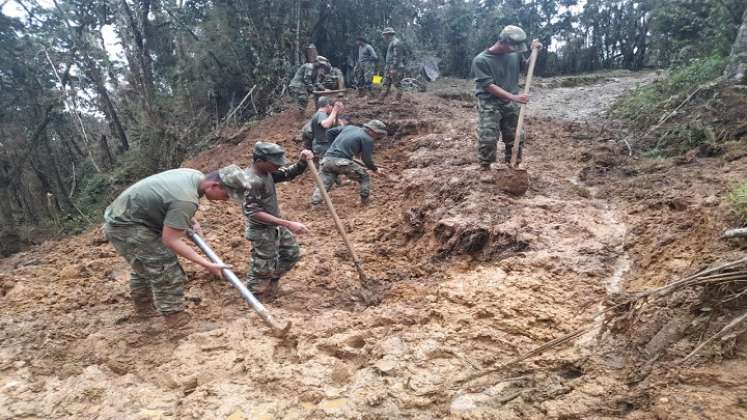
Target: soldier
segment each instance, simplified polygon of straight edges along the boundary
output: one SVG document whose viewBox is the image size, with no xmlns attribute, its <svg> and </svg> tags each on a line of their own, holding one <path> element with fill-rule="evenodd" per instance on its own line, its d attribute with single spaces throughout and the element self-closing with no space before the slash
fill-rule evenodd
<svg viewBox="0 0 747 420">
<path fill-rule="evenodd" d="M 359 97 L 363 97 L 372 93 L 372 81 L 378 57 L 374 48 L 370 45 L 366 39 L 362 37 L 358 37 L 356 40 L 356 44 L 358 48 L 358 52 L 357 61 L 354 70 L 354 77 L 357 90 Z"/>
<path fill-rule="evenodd" d="M 344 74 L 339 68 L 335 67 L 331 67 L 331 69 L 328 73 L 323 76 L 322 83 L 325 89 L 332 90 L 341 90 L 345 89 L 345 85 Z M 343 95 L 340 92 L 339 95 Z"/>
<path fill-rule="evenodd" d="M 389 93 L 393 83 L 397 88 L 396 101 L 400 101 L 402 97 L 401 81 L 404 76 L 404 71 L 405 67 L 404 60 L 404 47 L 401 41 L 395 36 L 396 32 L 393 28 L 388 27 L 383 30 L 382 34 L 388 45 L 385 61 L 383 91 L 380 96 L 378 102 L 382 101 Z"/>
<path fill-rule="evenodd" d="M 479 120 L 478 125 L 478 158 L 482 170 L 489 170 L 491 163 L 496 161 L 497 141 L 499 134 L 504 145 L 504 161 L 510 163 L 516 127 L 518 122 L 519 108 L 516 103 L 525 104 L 529 101 L 528 95 L 518 94 L 519 75 L 522 62 L 521 53 L 527 50 L 525 32 L 519 27 L 510 25 L 503 28 L 496 43 L 476 56 L 472 62 L 472 72 L 475 78 L 476 94 L 478 101 Z M 520 159 L 524 139 L 520 139 L 519 154 Z M 532 45 L 541 48 L 539 41 L 534 40 Z"/>
<path fill-rule="evenodd" d="M 283 148 L 275 143 L 257 142 L 254 148 L 253 165 L 245 171 L 247 179 L 244 201 L 244 213 L 247 219 L 246 237 L 252 243 L 251 262 L 246 285 L 253 292 L 262 281 L 270 282 L 264 293 L 267 298 L 273 298 L 278 291 L 280 278 L 291 269 L 299 259 L 300 253 L 294 234 L 308 233 L 308 229 L 302 223 L 283 219 L 278 206 L 275 183 L 290 181 L 304 172 L 307 166 L 307 161 L 313 157 L 311 150 L 303 150 L 300 155 L 300 160 L 291 166 L 283 167 L 288 164 Z"/>
<path fill-rule="evenodd" d="M 333 103 L 331 99 L 327 97 L 320 97 L 318 103 L 318 111 L 311 117 L 310 126 L 312 133 L 312 138 L 311 142 L 305 141 L 304 146 L 305 148 L 313 151 L 315 164 L 323 157 L 330 145 L 327 141 L 327 130 L 335 125 L 337 120 L 337 115 L 341 113 L 344 105 L 340 102 Z"/>
<path fill-rule="evenodd" d="M 353 161 L 354 157 L 359 155 L 367 168 L 379 174 L 382 172 L 373 161 L 374 140 L 386 136 L 387 132 L 385 124 L 378 120 L 371 120 L 362 127 L 348 126 L 336 138 L 332 146 L 327 152 L 322 162 L 321 175 L 325 189 L 329 189 L 336 181 L 339 175 L 344 175 L 360 184 L 361 205 L 366 206 L 370 193 L 370 182 L 368 173 L 364 167 Z M 312 204 L 316 205 L 321 202 L 321 192 L 317 187 L 312 196 Z"/>
<path fill-rule="evenodd" d="M 327 142 L 331 147 L 335 140 L 338 136 L 345 128 L 350 127 L 351 119 L 350 115 L 341 115 L 337 117 L 338 125 L 327 130 L 326 136 Z"/>
<path fill-rule="evenodd" d="M 104 230 L 108 239 L 118 253 L 126 259 L 131 268 L 129 284 L 134 307 L 134 318 L 140 320 L 156 315 L 156 310 L 162 315 L 169 327 L 181 327 L 189 321 L 189 315 L 184 310 L 184 273 L 177 258 L 177 254 L 203 267 L 215 276 L 222 277 L 222 269 L 227 266 L 213 263 L 198 254 L 184 242 L 185 232 L 189 227 L 199 232 L 200 228 L 193 218 L 198 208 L 200 198 L 204 196 L 209 200 L 225 201 L 230 197 L 239 201 L 243 200 L 243 185 L 239 179 L 224 176 L 229 167 L 205 175 L 199 171 L 185 168 L 169 170 L 143 179 L 131 186 L 119 195 L 107 208 L 104 215 Z"/>
<path fill-rule="evenodd" d="M 289 85 L 289 91 L 292 97 L 297 101 L 300 112 L 305 112 L 308 103 L 309 97 L 314 90 L 323 90 L 325 89 L 322 83 L 323 77 L 326 73 L 330 71 L 331 67 L 328 60 L 322 56 L 317 56 L 313 63 L 305 63 L 299 67 Z"/>
</svg>

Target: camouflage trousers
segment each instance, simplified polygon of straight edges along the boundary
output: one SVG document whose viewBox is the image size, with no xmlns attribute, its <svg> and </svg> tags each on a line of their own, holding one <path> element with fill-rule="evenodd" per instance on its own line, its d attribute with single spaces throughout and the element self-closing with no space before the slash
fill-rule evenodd
<svg viewBox="0 0 747 420">
<path fill-rule="evenodd" d="M 113 226 L 107 223 L 104 227 L 107 238 L 119 254 L 125 258 L 131 268 L 130 279 L 130 293 L 137 311 L 144 311 L 149 310 L 154 306 L 163 316 L 184 310 L 184 283 L 185 275 L 178 261 L 176 254 L 162 243 L 160 234 L 144 226 L 139 225 L 127 226 Z"/>
<path fill-rule="evenodd" d="M 354 70 L 354 76 L 356 87 L 359 90 L 364 89 L 368 91 L 372 91 L 372 80 L 374 75 L 375 69 L 375 63 L 365 62 L 357 64 Z"/>
<path fill-rule="evenodd" d="M 300 249 L 293 234 L 288 229 L 278 226 L 248 226 L 246 230 L 246 238 L 252 243 L 250 271 L 247 276 L 247 286 L 252 288 L 265 281 L 277 281 L 286 273 L 292 269 L 300 258 Z"/>
<path fill-rule="evenodd" d="M 384 75 L 383 86 L 386 90 L 387 93 L 393 84 L 397 89 L 401 90 L 401 82 L 404 77 L 404 69 L 394 69 L 394 75 L 390 74 L 390 70 L 388 66 L 384 71 Z"/>
<path fill-rule="evenodd" d="M 340 175 L 344 175 L 350 179 L 360 183 L 360 196 L 368 198 L 370 191 L 370 179 L 367 171 L 365 168 L 349 159 L 326 157 L 322 160 L 320 176 L 326 190 L 329 191 Z M 322 199 L 320 189 L 316 188 L 311 199 L 312 204 L 320 204 Z"/>
<path fill-rule="evenodd" d="M 307 107 L 309 101 L 309 97 L 311 93 L 304 87 L 292 86 L 292 84 L 289 88 L 289 95 L 296 101 L 297 105 L 300 109 L 305 111 Z"/>
<path fill-rule="evenodd" d="M 496 158 L 497 142 L 499 137 L 504 144 L 504 160 L 506 163 L 510 162 L 511 156 L 519 114 L 519 107 L 514 103 L 505 104 L 496 99 L 488 99 L 478 98 L 478 110 L 479 114 L 478 127 L 478 145 L 477 149 L 478 159 L 482 165 L 496 162 Z M 522 133 L 519 148 L 519 157 L 521 157 L 521 153 L 524 142 L 524 133 Z"/>
</svg>

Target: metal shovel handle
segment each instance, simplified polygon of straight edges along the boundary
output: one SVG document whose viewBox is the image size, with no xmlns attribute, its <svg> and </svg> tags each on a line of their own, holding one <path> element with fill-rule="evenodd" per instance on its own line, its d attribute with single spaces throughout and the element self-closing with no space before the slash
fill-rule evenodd
<svg viewBox="0 0 747 420">
<path fill-rule="evenodd" d="M 224 278 L 228 280 L 233 286 L 237 288 L 242 296 L 266 324 L 281 335 L 286 335 L 291 326 L 290 321 L 284 326 L 280 325 L 271 315 L 264 306 L 249 290 L 232 270 L 225 268 L 222 271 Z M 220 264 L 225 264 L 222 260 L 209 246 L 200 235 L 188 229 L 187 235 L 202 251 L 213 263 Z"/>
</svg>

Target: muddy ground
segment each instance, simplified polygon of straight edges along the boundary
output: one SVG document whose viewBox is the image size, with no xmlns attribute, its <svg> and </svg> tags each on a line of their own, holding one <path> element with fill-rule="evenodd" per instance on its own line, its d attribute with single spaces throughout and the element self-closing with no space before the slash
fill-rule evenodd
<svg viewBox="0 0 747 420">
<path fill-rule="evenodd" d="M 722 199 L 727 188 L 747 175 L 746 159 L 697 158 L 677 165 L 642 166 L 628 158 L 626 148 L 605 131 L 604 110 L 618 94 L 653 77 L 649 74 L 614 74 L 577 86 L 540 80 L 530 110 L 525 164 L 530 174 L 530 189 L 524 197 L 509 196 L 478 176 L 475 149 L 476 114 L 465 83 L 448 80 L 393 107 L 369 107 L 352 97 L 344 98 L 357 124 L 376 116 L 389 124 L 391 135 L 377 146 L 376 158 L 388 174 L 375 178 L 371 205 L 359 208 L 355 185 L 349 182 L 330 194 L 368 273 L 378 304 L 366 307 L 356 296 L 357 275 L 325 209 L 308 205 L 313 186 L 310 174 L 279 188 L 282 208 L 287 217 L 307 223 L 313 233 L 298 238 L 304 255 L 297 267 L 283 279 L 281 296 L 266 306 L 277 317 L 295 324 L 288 340 L 275 339 L 230 286 L 187 263 L 187 294 L 193 322 L 184 333 L 165 331 L 161 321 L 114 323 L 129 311 L 127 267 L 97 231 L 44 245 L 0 261 L 0 418 L 287 419 L 430 419 L 439 418 L 520 419 L 627 418 L 631 419 L 744 418 L 747 408 L 747 376 L 745 340 L 732 336 L 736 346 L 726 355 L 716 347 L 684 366 L 676 362 L 693 347 L 686 338 L 672 345 L 672 350 L 648 360 L 641 351 L 660 327 L 615 333 L 597 329 L 538 356 L 474 380 L 462 380 L 498 366 L 542 344 L 583 327 L 617 294 L 663 284 L 713 261 L 739 255 L 739 249 L 718 240 L 719 231 L 729 223 Z M 239 145 L 220 144 L 184 165 L 208 171 L 229 163 L 248 164 L 253 143 L 259 139 L 280 142 L 296 157 L 302 119 L 289 111 L 261 122 Z M 198 214 L 208 241 L 242 276 L 247 267 L 249 248 L 237 204 L 204 202 Z"/>
</svg>

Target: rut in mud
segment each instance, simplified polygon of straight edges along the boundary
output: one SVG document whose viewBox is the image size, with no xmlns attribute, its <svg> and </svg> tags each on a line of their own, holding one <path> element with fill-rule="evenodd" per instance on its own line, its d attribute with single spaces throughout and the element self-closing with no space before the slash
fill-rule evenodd
<svg viewBox="0 0 747 420">
<path fill-rule="evenodd" d="M 655 247 L 654 234 L 639 233 L 645 245 L 631 245 L 631 229 L 675 217 L 663 209 L 634 209 L 617 195 L 638 193 L 645 204 L 654 191 L 625 183 L 618 191 L 599 183 L 605 172 L 612 171 L 623 148 L 613 142 L 595 140 L 589 133 L 604 104 L 641 80 L 637 75 L 601 79 L 581 89 L 542 87 L 534 95 L 525 160 L 530 176 L 530 189 L 524 197 L 505 196 L 494 184 L 479 182 L 475 152 L 475 112 L 470 101 L 418 93 L 391 109 L 363 107 L 350 97 L 348 107 L 357 124 L 376 116 L 389 124 L 391 136 L 377 146 L 376 158 L 388 175 L 373 178 L 372 203 L 360 209 L 354 183 L 345 183 L 330 194 L 372 281 L 379 303 L 366 308 L 354 295 L 358 276 L 326 210 L 308 205 L 313 183 L 310 175 L 278 188 L 285 215 L 309 225 L 313 233 L 298 238 L 304 255 L 297 267 L 283 279 L 281 296 L 267 307 L 279 319 L 293 321 L 294 328 L 288 340 L 275 340 L 230 286 L 187 264 L 189 309 L 194 322 L 182 337 L 163 331 L 159 320 L 115 325 L 115 320 L 129 310 L 126 266 L 97 231 L 56 243 L 49 243 L 2 261 L 1 293 L 0 418 L 35 418 L 365 418 L 652 418 L 668 411 L 672 393 L 682 392 L 700 399 L 677 410 L 718 409 L 722 419 L 739 412 L 739 383 L 744 383 L 745 369 L 736 367 L 708 384 L 720 384 L 720 395 L 708 398 L 702 386 L 674 381 L 665 391 L 651 378 L 643 390 L 629 377 L 637 368 L 620 348 L 600 347 L 593 332 L 569 345 L 477 380 L 461 383 L 459 379 L 489 369 L 589 323 L 607 297 L 620 291 L 626 278 L 655 269 L 663 279 L 687 267 L 665 267 L 643 255 Z M 288 112 L 261 122 L 239 145 L 220 145 L 184 165 L 208 171 L 228 163 L 248 164 L 251 148 L 258 138 L 282 143 L 294 157 L 300 149 L 293 139 L 303 122 Z M 210 245 L 242 274 L 246 268 L 249 250 L 238 205 L 204 202 L 198 215 Z"/>
</svg>

